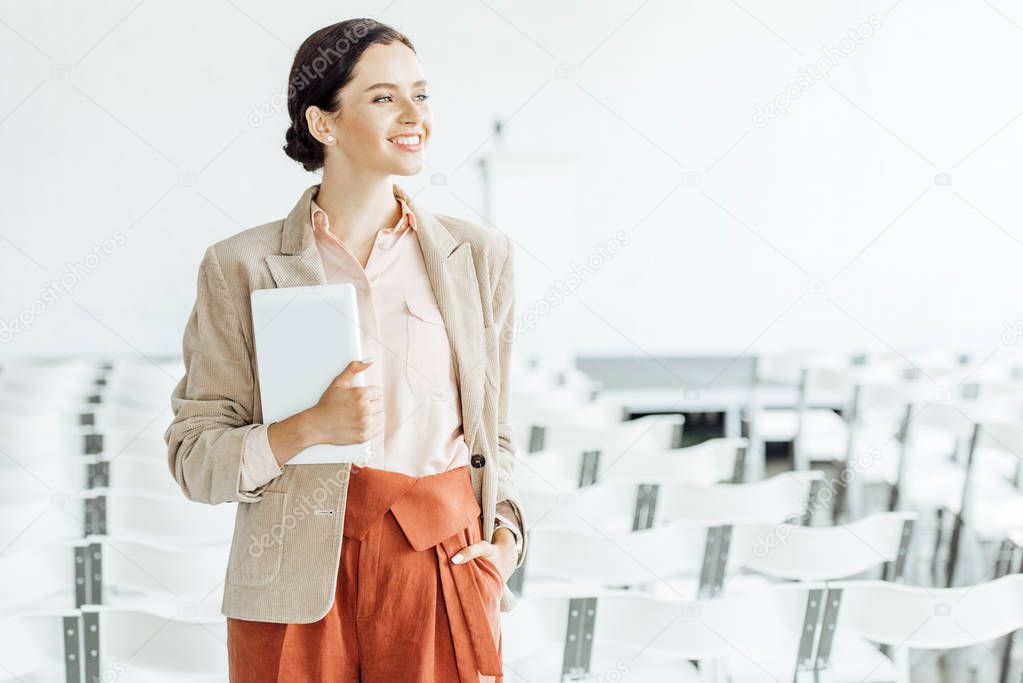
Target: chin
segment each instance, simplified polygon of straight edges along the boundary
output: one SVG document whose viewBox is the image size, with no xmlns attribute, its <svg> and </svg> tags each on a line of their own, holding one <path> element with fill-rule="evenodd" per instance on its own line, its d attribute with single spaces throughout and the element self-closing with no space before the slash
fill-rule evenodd
<svg viewBox="0 0 1023 683">
<path fill-rule="evenodd" d="M 391 173 L 392 175 L 401 176 L 411 176 L 418 175 L 424 167 L 424 163 L 420 158 L 415 160 L 400 164 L 394 167 Z"/>
</svg>

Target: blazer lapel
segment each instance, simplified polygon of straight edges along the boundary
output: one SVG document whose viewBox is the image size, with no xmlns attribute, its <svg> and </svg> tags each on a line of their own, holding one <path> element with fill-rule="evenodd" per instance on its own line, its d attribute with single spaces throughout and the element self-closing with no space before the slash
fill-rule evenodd
<svg viewBox="0 0 1023 683">
<path fill-rule="evenodd" d="M 457 240 L 446 227 L 429 212 L 417 207 L 403 189 L 394 183 L 394 192 L 403 198 L 416 217 L 416 234 L 419 240 L 429 280 L 446 327 L 455 364 L 461 403 L 464 439 L 473 450 L 481 416 L 485 374 L 482 305 L 471 243 Z M 315 183 L 305 191 L 284 221 L 280 254 L 266 255 L 265 260 L 276 287 L 295 287 L 327 284 L 321 258 L 317 249 L 310 216 L 310 204 L 321 186 Z"/>
<path fill-rule="evenodd" d="M 311 202 L 319 188 L 319 183 L 306 190 L 286 218 L 283 226 L 280 253 L 268 255 L 264 258 L 277 288 L 327 284 L 321 258 L 315 243 L 310 214 Z"/>
</svg>

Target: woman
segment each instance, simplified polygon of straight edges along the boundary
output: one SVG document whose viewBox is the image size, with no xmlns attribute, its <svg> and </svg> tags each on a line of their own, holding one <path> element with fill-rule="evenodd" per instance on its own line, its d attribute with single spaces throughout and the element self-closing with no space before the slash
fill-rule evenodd
<svg viewBox="0 0 1023 683">
<path fill-rule="evenodd" d="M 173 421 L 166 433 L 171 470 L 188 499 L 208 503 L 239 501 L 224 590 L 231 680 L 258 683 L 273 681 L 501 681 L 500 613 L 515 606 L 505 580 L 524 560 L 526 538 L 513 477 L 514 455 L 507 415 L 514 296 L 511 241 L 504 235 L 464 220 L 430 213 L 417 205 L 389 176 L 420 173 L 433 126 L 426 84 L 411 41 L 392 28 L 364 18 L 325 27 L 303 41 L 290 72 L 288 103 L 291 120 L 285 152 L 309 171 L 323 170 L 322 182 L 308 187 L 286 218 L 240 232 L 207 248 L 200 267 L 196 301 L 184 334 L 185 375 L 172 394 Z M 325 389 L 317 404 L 276 423 L 262 424 L 249 295 L 255 289 L 354 282 L 364 345 L 373 361 L 352 361 L 337 378 L 324 378 Z M 289 460 L 309 445 L 365 443 L 371 442 L 373 458 L 363 463 L 288 465 Z M 361 372 L 366 386 L 351 386 Z"/>
</svg>

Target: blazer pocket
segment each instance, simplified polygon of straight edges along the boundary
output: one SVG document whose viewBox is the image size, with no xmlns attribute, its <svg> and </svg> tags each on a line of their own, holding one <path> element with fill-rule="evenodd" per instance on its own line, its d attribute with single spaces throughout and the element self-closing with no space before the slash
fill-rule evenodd
<svg viewBox="0 0 1023 683">
<path fill-rule="evenodd" d="M 405 299 L 408 312 L 405 373 L 407 383 L 414 394 L 423 398 L 431 398 L 431 393 L 434 389 L 447 390 L 455 381 L 450 342 L 440 309 L 436 304 L 420 299 Z"/>
<path fill-rule="evenodd" d="M 288 493 L 281 491 L 263 491 L 262 500 L 253 503 L 239 502 L 225 581 L 230 584 L 241 586 L 260 586 L 271 583 L 280 573 L 283 555 L 285 499 Z"/>
</svg>

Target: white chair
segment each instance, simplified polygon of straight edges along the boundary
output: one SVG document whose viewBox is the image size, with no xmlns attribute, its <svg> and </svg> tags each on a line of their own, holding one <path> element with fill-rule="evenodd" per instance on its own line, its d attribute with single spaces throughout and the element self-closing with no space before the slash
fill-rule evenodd
<svg viewBox="0 0 1023 683">
<path fill-rule="evenodd" d="M 547 441 L 544 428 L 560 424 L 582 426 L 596 429 L 622 423 L 625 416 L 621 406 L 598 402 L 579 396 L 573 389 L 532 394 L 512 393 L 509 404 L 509 421 L 513 429 L 513 437 L 521 452 L 526 453 L 553 447 L 555 443 Z"/>
<path fill-rule="evenodd" d="M 76 605 L 76 546 L 84 548 L 84 541 L 48 542 L 32 547 L 25 547 L 0 553 L 0 585 L 6 588 L 0 594 L 0 612 L 9 614 L 29 606 L 66 609 L 74 609 Z"/>
<path fill-rule="evenodd" d="M 591 400 L 595 393 L 600 389 L 601 385 L 586 373 L 574 367 L 544 364 L 543 359 L 533 358 L 526 361 L 515 353 L 512 358 L 511 376 L 516 377 L 512 388 L 517 395 L 528 396 L 557 393 L 574 396 L 577 401 L 583 402 Z"/>
<path fill-rule="evenodd" d="M 1000 519 L 1001 514 L 1012 511 L 1013 499 L 1020 497 L 1011 468 L 1004 465 L 1019 446 L 1017 430 L 1009 423 L 990 423 L 992 432 L 997 432 L 1001 437 L 985 436 L 984 428 L 962 409 L 961 402 L 936 400 L 914 408 L 906 433 L 899 479 L 904 496 L 900 496 L 900 507 L 914 509 L 936 518 L 935 550 L 932 556 L 932 573 L 937 574 L 937 563 L 944 536 L 943 521 L 946 514 L 951 515 L 952 527 L 943 580 L 945 586 L 953 586 L 957 567 L 963 558 L 960 553 L 965 522 L 973 517 L 988 539 L 1000 541 L 1013 525 Z M 975 566 L 981 560 L 974 554 L 970 558 Z M 971 513 L 972 503 L 976 502 L 976 513 Z"/>
<path fill-rule="evenodd" d="M 791 519 L 802 519 L 812 505 L 811 492 L 815 484 L 823 478 L 819 471 L 797 473 L 789 472 L 748 484 L 720 484 L 704 486 L 676 482 L 657 486 L 654 500 L 644 509 L 643 487 L 629 484 L 600 483 L 581 489 L 552 490 L 538 491 L 528 488 L 519 489 L 527 527 L 532 529 L 539 527 L 610 531 L 625 531 L 686 519 L 718 524 L 771 521 L 781 522 Z"/>
<path fill-rule="evenodd" d="M 664 597 L 690 600 L 698 598 L 700 584 L 698 580 L 704 567 L 708 536 L 711 529 L 707 524 L 680 522 L 639 530 L 607 534 L 574 530 L 543 528 L 531 530 L 529 553 L 521 595 L 534 596 L 570 589 L 577 592 L 584 589 L 598 590 L 607 587 L 645 587 L 655 583 L 667 586 Z M 669 578 L 675 580 L 669 585 L 665 583 Z"/>
<path fill-rule="evenodd" d="M 954 515 L 946 573 L 946 586 L 952 586 L 964 546 L 964 535 L 975 541 L 965 549 L 970 553 L 966 556 L 981 557 L 984 551 L 1023 530 L 1023 494 L 1018 487 L 1020 456 L 1023 451 L 1023 423 L 985 422 L 975 424 L 965 465 L 959 505 L 950 509 Z M 971 573 L 975 577 L 985 572 L 982 567 Z"/>
<path fill-rule="evenodd" d="M 1023 414 L 1018 419 L 1010 421 L 1002 420 L 982 420 L 977 422 L 977 436 L 973 449 L 971 466 L 982 476 L 1000 477 L 1022 493 L 1023 477 Z"/>
<path fill-rule="evenodd" d="M 842 461 L 836 464 L 840 467 L 836 476 L 843 484 L 837 493 L 831 517 L 835 523 L 856 520 L 872 512 L 895 509 L 899 488 L 902 447 L 899 437 L 900 427 L 884 422 L 865 422 L 857 421 L 849 424 L 848 435 L 849 441 L 846 454 Z M 872 508 L 868 507 L 870 501 L 879 499 L 869 494 L 881 492 L 880 501 Z"/>
<path fill-rule="evenodd" d="M 94 460 L 84 456 L 64 457 L 57 459 L 36 459 L 33 452 L 28 455 L 22 454 L 17 463 L 7 462 L 0 466 L 0 501 L 11 503 L 20 501 L 39 500 L 51 502 L 54 496 L 72 496 L 86 487 L 87 465 Z"/>
<path fill-rule="evenodd" d="M 107 403 L 79 407 L 63 418 L 62 425 L 80 424 L 89 427 L 91 431 L 98 433 L 123 432 L 161 438 L 164 431 L 174 418 L 167 393 L 161 404 L 154 406 L 118 405 Z"/>
<path fill-rule="evenodd" d="M 76 677 L 72 680 L 80 680 L 81 666 L 80 644 L 82 636 L 79 612 L 75 610 L 33 610 L 0 614 L 0 683 L 51 683 L 69 680 L 69 671 Z"/>
<path fill-rule="evenodd" d="M 852 389 L 849 358 L 841 355 L 794 351 L 786 354 L 769 354 L 757 358 L 754 370 L 754 383 L 756 387 L 771 383 L 793 388 L 793 408 L 764 409 L 759 404 L 758 391 L 754 391 L 750 412 L 758 445 L 768 441 L 791 441 L 793 450 L 793 469 L 807 470 L 813 460 L 829 461 L 841 455 L 845 442 L 845 421 L 830 406 L 835 403 L 847 409 Z M 817 407 L 820 402 L 829 407 Z"/>
<path fill-rule="evenodd" d="M 90 534 L 98 538 L 105 535 L 130 539 L 145 539 L 172 544 L 196 544 L 229 542 L 233 535 L 236 505 L 199 505 L 180 496 L 159 496 L 138 492 L 90 490 L 82 495 L 104 500 L 107 527 L 105 533 Z"/>
<path fill-rule="evenodd" d="M 143 539 L 127 539 L 108 537 L 99 539 L 102 555 L 102 572 L 104 603 L 116 596 L 162 596 L 185 602 L 200 602 L 213 598 L 220 599 L 228 561 L 230 543 L 174 545 Z"/>
<path fill-rule="evenodd" d="M 601 459 L 597 477 L 600 482 L 663 484 L 675 482 L 709 485 L 721 482 L 732 481 L 736 474 L 738 455 L 748 446 L 748 440 L 743 438 L 712 438 L 695 445 L 666 451 L 630 449 L 613 458 Z"/>
<path fill-rule="evenodd" d="M 797 520 L 812 515 L 816 504 L 814 490 L 823 480 L 823 474 L 818 471 L 784 472 L 764 480 L 743 484 L 717 484 L 709 487 L 674 484 L 663 487 L 658 497 L 657 508 L 657 521 L 668 522 L 679 519 L 703 520 L 726 524 L 753 522 Z"/>
<path fill-rule="evenodd" d="M 740 450 L 746 446 L 748 440 L 737 438 L 714 438 L 693 446 L 672 449 L 632 448 L 619 452 L 601 452 L 597 455 L 588 455 L 585 449 L 564 446 L 519 456 L 516 462 L 516 482 L 520 488 L 540 491 L 573 489 L 596 483 L 660 484 L 678 482 L 708 485 L 724 481 L 731 481 L 735 475 Z"/>
<path fill-rule="evenodd" d="M 867 509 L 867 494 L 880 487 L 887 493 L 887 501 L 882 509 L 892 510 L 898 493 L 901 438 L 907 419 L 907 406 L 910 401 L 909 394 L 899 387 L 866 372 L 853 374 L 854 383 L 850 408 L 847 417 L 847 442 L 844 456 L 836 463 L 842 467 L 838 476 L 848 483 L 836 498 L 832 519 L 855 520 L 873 511 Z"/>
<path fill-rule="evenodd" d="M 82 538 L 84 527 L 84 513 L 81 499 L 56 493 L 51 499 L 30 499 L 22 501 L 0 504 L 0 547 L 5 552 L 37 547 L 42 544 L 60 541 L 71 541 Z"/>
<path fill-rule="evenodd" d="M 182 493 L 181 488 L 169 472 L 165 456 L 157 458 L 125 453 L 108 460 L 109 481 L 107 489 L 114 491 L 135 492 L 181 499 Z"/>
<path fill-rule="evenodd" d="M 788 524 L 744 524 L 735 526 L 731 537 L 728 570 L 733 573 L 743 568 L 781 579 L 805 581 L 825 581 L 854 576 L 872 570 L 882 563 L 893 563 L 892 578 L 897 578 L 905 562 L 917 514 L 913 512 L 877 513 L 844 525 L 829 527 L 812 527 Z"/>
<path fill-rule="evenodd" d="M 977 424 L 954 403 L 934 401 L 912 409 L 912 417 L 907 428 L 899 479 L 903 493 L 900 497 L 902 507 L 924 511 L 946 510 L 958 515 L 962 505 L 969 471 L 970 491 L 979 498 L 1003 500 L 1013 497 L 1018 491 L 1012 481 L 1006 479 L 997 467 L 980 466 L 974 470 L 970 462 L 971 445 Z"/>
<path fill-rule="evenodd" d="M 879 513 L 845 525 L 826 527 L 814 527 L 786 524 L 739 524 L 726 526 L 727 533 L 714 549 L 721 555 L 721 560 L 706 559 L 710 575 L 709 581 L 705 572 L 700 576 L 701 597 L 747 593 L 769 583 L 780 581 L 819 582 L 856 577 L 873 572 L 881 565 L 883 577 L 898 581 L 904 578 L 916 513 Z M 691 577 L 677 578 L 662 574 L 661 579 L 640 587 L 655 594 L 667 597 L 691 589 Z"/>
<path fill-rule="evenodd" d="M 620 419 L 599 421 L 575 416 L 556 416 L 546 412 L 530 419 L 518 418 L 520 430 L 529 429 L 526 453 L 562 447 L 587 451 L 599 451 L 611 460 L 630 450 L 644 451 L 677 448 L 681 443 L 681 436 L 684 419 L 682 415 L 673 414 L 655 415 L 624 421 Z"/>
<path fill-rule="evenodd" d="M 963 588 L 919 588 L 879 581 L 843 581 L 829 583 L 818 654 L 822 669 L 820 680 L 835 683 L 874 681 L 910 682 L 909 651 L 915 649 L 951 649 L 984 644 L 1023 628 L 1023 575 L 1013 574 L 988 582 Z M 895 655 L 890 660 L 868 643 L 884 644 L 893 649 Z"/>
<path fill-rule="evenodd" d="M 516 459 L 515 476 L 517 485 L 522 489 L 538 491 L 550 491 L 573 490 L 580 487 L 585 456 L 582 449 L 562 447 L 549 449 L 521 455 Z"/>
<path fill-rule="evenodd" d="M 156 460 L 166 457 L 167 445 L 162 436 L 162 430 L 149 428 L 148 432 L 141 432 L 129 429 L 121 431 L 108 430 L 96 432 L 96 436 L 99 448 L 98 453 L 108 458 L 119 457 L 124 454 L 146 457 Z M 161 413 L 154 417 L 153 425 L 156 425 L 156 418 L 167 414 Z M 165 429 L 169 421 L 161 426 Z"/>
<path fill-rule="evenodd" d="M 204 677 L 225 679 L 227 675 L 226 622 L 224 617 L 209 610 L 203 613 L 196 613 L 192 604 L 184 603 L 178 605 L 150 599 L 131 603 L 124 601 L 118 605 L 86 605 L 81 609 L 86 636 L 85 671 L 104 671 L 118 663 L 125 664 L 136 681 L 153 680 L 165 681 Z M 98 648 L 88 647 L 93 627 L 98 635 Z"/>
<path fill-rule="evenodd" d="M 628 591 L 587 592 L 519 599 L 516 609 L 503 616 L 503 654 L 510 680 L 561 682 L 563 674 L 592 676 L 640 682 L 707 680 L 707 673 L 696 674 L 688 665 L 688 660 L 700 660 L 702 672 L 717 670 L 737 681 L 754 672 L 768 680 L 793 681 L 797 672 L 813 665 L 810 655 L 815 634 L 812 627 L 807 631 L 807 613 L 816 619 L 823 587 L 812 584 L 786 584 L 736 598 L 693 601 L 665 600 Z"/>
<path fill-rule="evenodd" d="M 152 429 L 148 433 L 132 431 L 95 433 L 76 426 L 57 428 L 50 424 L 38 423 L 28 420 L 17 420 L 18 424 L 6 428 L 0 427 L 0 449 L 10 454 L 31 453 L 34 460 L 38 461 L 84 455 L 87 451 L 87 436 L 94 444 L 92 454 L 110 457 L 127 452 L 158 458 L 166 454 L 167 447 L 161 435 Z"/>
</svg>

